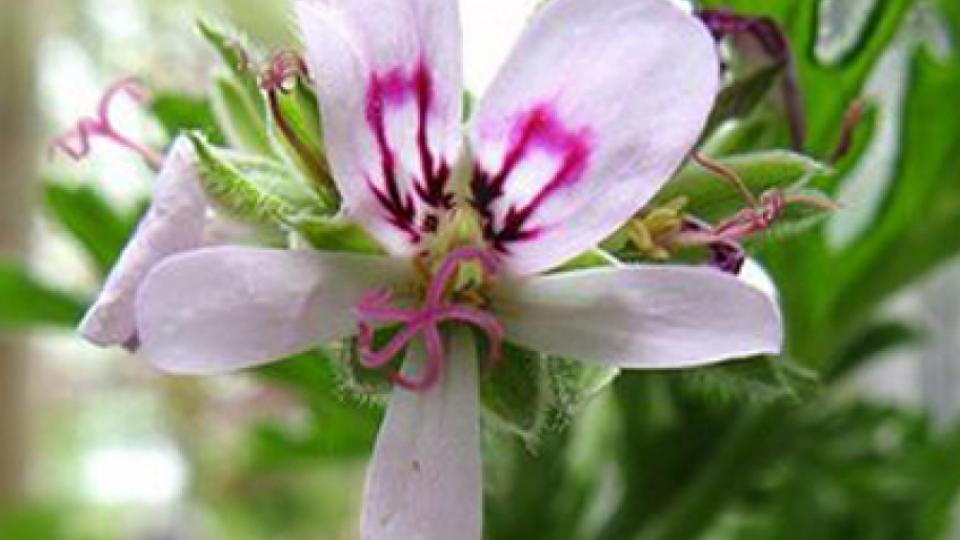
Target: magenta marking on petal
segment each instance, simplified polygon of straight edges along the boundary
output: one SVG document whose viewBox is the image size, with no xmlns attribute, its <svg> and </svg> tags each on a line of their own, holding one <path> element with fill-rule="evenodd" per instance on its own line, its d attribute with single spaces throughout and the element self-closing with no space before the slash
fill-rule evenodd
<svg viewBox="0 0 960 540">
<path fill-rule="evenodd" d="M 426 207 L 435 211 L 449 210 L 453 205 L 453 194 L 446 190 L 451 170 L 444 160 L 437 160 L 430 148 L 429 139 L 428 118 L 434 103 L 435 95 L 433 79 L 426 64 L 421 59 L 408 75 L 402 68 L 395 68 L 383 74 L 371 73 L 366 100 L 365 119 L 373 133 L 381 158 L 380 176 L 382 180 L 381 187 L 368 176 L 367 183 L 377 200 L 384 209 L 389 222 L 406 233 L 413 243 L 418 243 L 423 233 L 435 232 L 438 222 L 438 215 L 425 211 L 418 224 L 418 208 L 414 195 Z M 417 122 L 416 141 L 420 164 L 420 171 L 402 171 L 412 178 L 412 193 L 405 193 L 401 187 L 398 176 L 398 161 L 388 139 L 386 127 L 387 108 L 404 106 L 412 100 L 417 109 Z"/>
<path fill-rule="evenodd" d="M 549 104 L 540 104 L 521 115 L 515 123 L 511 133 L 509 147 L 499 170 L 492 174 L 476 163 L 471 184 L 471 203 L 486 220 L 484 233 L 488 241 L 499 251 L 507 252 L 506 244 L 533 238 L 540 232 L 535 228 L 528 228 L 527 223 L 534 212 L 554 193 L 575 183 L 582 175 L 587 166 L 591 151 L 591 134 L 587 128 L 572 130 L 563 124 Z M 534 151 L 548 152 L 559 157 L 560 165 L 551 178 L 531 200 L 521 206 L 511 205 L 503 216 L 502 223 L 498 224 L 492 208 L 493 203 L 504 195 L 508 179 L 522 161 Z"/>
<path fill-rule="evenodd" d="M 391 299 L 389 291 L 379 289 L 371 291 L 363 297 L 354 309 L 358 324 L 358 347 L 361 365 L 368 368 L 383 368 L 406 347 L 418 334 L 422 334 L 426 352 L 425 361 L 419 373 L 413 376 L 393 372 L 392 379 L 397 385 L 412 391 L 423 391 L 433 386 L 442 375 L 446 362 L 446 355 L 439 327 L 442 322 L 453 321 L 469 324 L 481 330 L 486 334 L 490 344 L 488 362 L 493 365 L 502 354 L 502 341 L 506 333 L 498 320 L 489 312 L 470 306 L 457 304 L 442 297 L 461 263 L 472 261 L 480 262 L 488 274 L 495 273 L 497 265 L 495 257 L 488 251 L 476 248 L 461 248 L 454 251 L 445 259 L 429 284 L 423 307 L 417 308 L 399 308 L 388 305 Z M 373 350 L 374 330 L 371 324 L 400 324 L 404 326 L 379 350 Z"/>
</svg>

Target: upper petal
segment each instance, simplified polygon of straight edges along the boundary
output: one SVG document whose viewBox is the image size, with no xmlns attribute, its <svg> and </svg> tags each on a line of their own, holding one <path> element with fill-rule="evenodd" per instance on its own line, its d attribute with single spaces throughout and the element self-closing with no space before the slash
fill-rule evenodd
<svg viewBox="0 0 960 540">
<path fill-rule="evenodd" d="M 526 279 L 501 286 L 495 301 L 496 310 L 507 330 L 507 338 L 517 343 L 546 353 L 627 368 L 682 368 L 763 354 L 779 354 L 782 342 L 782 330 L 779 309 L 771 297 L 734 276 L 706 267 L 634 266 L 586 270 Z"/>
<path fill-rule="evenodd" d="M 376 443 L 365 490 L 363 516 L 363 540 L 432 540 L 447 539 L 480 540 L 482 523 L 482 477 L 478 423 L 479 419 L 476 357 L 474 345 L 468 334 L 461 332 L 453 336 L 446 372 L 438 383 L 425 392 L 415 393 L 399 388 L 395 389 Z M 413 347 L 406 367 L 415 369 L 420 359 Z"/>
<path fill-rule="evenodd" d="M 207 204 L 195 167 L 195 156 L 191 143 L 185 138 L 179 138 L 174 143 L 166 158 L 155 186 L 151 206 L 108 277 L 99 295 L 81 323 L 79 330 L 86 339 L 99 345 L 124 345 L 136 339 L 134 309 L 136 292 L 148 272 L 159 262 L 172 254 L 199 247 L 203 242 Z"/>
<path fill-rule="evenodd" d="M 714 43 L 702 24 L 666 0 L 552 0 L 535 16 L 500 74 L 478 106 L 469 136 L 474 162 L 470 199 L 488 221 L 487 238 L 506 255 L 505 266 L 517 273 L 532 273 L 549 269 L 591 247 L 618 228 L 660 188 L 690 151 L 705 123 L 717 91 L 719 71 Z"/>
<path fill-rule="evenodd" d="M 305 350 L 336 338 L 348 336 L 356 329 L 352 309 L 368 288 L 395 285 L 410 278 L 406 266 L 389 258 L 343 253 L 227 247 L 201 249 L 169 258 L 150 273 L 140 290 L 137 308 L 137 323 L 141 341 L 141 351 L 157 368 L 176 373 L 214 373 L 264 364 Z"/>
<path fill-rule="evenodd" d="M 296 5 L 310 65 L 316 77 L 327 153 L 336 183 L 343 196 L 345 214 L 363 225 L 395 255 L 415 252 L 423 235 L 431 233 L 440 214 L 446 211 L 452 202 L 449 180 L 451 166 L 459 151 L 462 89 L 460 26 L 456 0 L 302 0 Z"/>
</svg>

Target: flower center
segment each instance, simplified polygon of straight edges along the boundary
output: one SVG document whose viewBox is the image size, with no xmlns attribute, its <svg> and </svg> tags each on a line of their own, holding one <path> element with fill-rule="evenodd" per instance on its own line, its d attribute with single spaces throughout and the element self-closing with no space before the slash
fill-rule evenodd
<svg viewBox="0 0 960 540">
<path fill-rule="evenodd" d="M 488 360 L 491 364 L 501 357 L 504 330 L 499 321 L 490 313 L 469 300 L 473 290 L 456 291 L 456 280 L 464 263 L 478 263 L 484 277 L 496 274 L 497 261 L 489 251 L 473 247 L 462 247 L 451 251 L 441 263 L 429 282 L 422 305 L 414 308 L 399 307 L 391 303 L 392 293 L 387 289 L 370 290 L 355 308 L 359 331 L 359 361 L 365 367 L 373 369 L 384 367 L 418 335 L 422 333 L 426 354 L 425 361 L 417 374 L 411 375 L 398 371 L 391 372 L 391 377 L 395 384 L 412 391 L 424 391 L 430 388 L 440 379 L 446 366 L 447 356 L 439 326 L 443 322 L 459 322 L 474 326 L 486 334 L 489 346 Z M 374 325 L 395 325 L 400 324 L 400 330 L 380 349 L 374 349 Z"/>
</svg>

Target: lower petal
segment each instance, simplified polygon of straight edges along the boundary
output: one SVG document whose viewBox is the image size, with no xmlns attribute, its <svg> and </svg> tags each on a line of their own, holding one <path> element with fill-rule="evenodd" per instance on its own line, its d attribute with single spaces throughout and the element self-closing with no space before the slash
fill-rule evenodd
<svg viewBox="0 0 960 540">
<path fill-rule="evenodd" d="M 508 340 L 546 353 L 625 368 L 685 368 L 762 354 L 778 354 L 781 348 L 782 328 L 778 306 L 768 295 L 735 277 L 710 268 L 653 266 L 593 269 L 528 279 L 500 286 L 495 302 L 497 315 L 506 327 Z"/>
<path fill-rule="evenodd" d="M 459 331 L 452 338 L 447 366 L 439 382 L 424 392 L 411 392 L 399 388 L 395 389 L 377 441 L 366 484 L 363 515 L 363 539 L 368 540 L 424 540 L 447 539 L 480 540 L 482 524 L 482 478 L 478 422 L 477 366 L 474 344 L 467 333 Z M 406 362 L 406 369 L 418 370 L 423 352 L 416 348 Z"/>
<path fill-rule="evenodd" d="M 175 253 L 196 248 L 203 244 L 206 221 L 206 198 L 200 185 L 194 165 L 195 160 L 191 144 L 186 138 L 179 138 L 173 145 L 164 163 L 155 187 L 151 206 L 108 277 L 98 297 L 81 322 L 79 331 L 88 340 L 100 346 L 123 345 L 136 341 L 134 309 L 137 290 L 148 272 L 163 259 Z"/>
<path fill-rule="evenodd" d="M 169 372 L 195 374 L 221 372 L 264 364 L 305 350 L 331 340 L 351 335 L 357 327 L 351 310 L 369 288 L 396 285 L 410 278 L 402 261 L 380 257 L 342 253 L 213 246 L 168 258 L 149 274 L 140 290 L 137 307 L 137 327 L 141 341 L 141 352 L 157 367 Z"/>
</svg>

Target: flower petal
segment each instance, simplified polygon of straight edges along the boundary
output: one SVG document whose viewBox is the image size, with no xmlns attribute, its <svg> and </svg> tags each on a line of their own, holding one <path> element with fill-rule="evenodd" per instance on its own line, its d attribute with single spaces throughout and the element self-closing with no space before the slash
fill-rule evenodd
<svg viewBox="0 0 960 540">
<path fill-rule="evenodd" d="M 227 247 L 214 247 L 197 250 L 169 258 L 149 274 L 138 295 L 137 320 L 142 352 L 156 367 L 169 372 L 192 374 L 214 373 L 260 365 L 300 352 L 333 339 L 351 335 L 356 327 L 351 309 L 371 287 L 388 287 L 409 279 L 410 274 L 402 262 L 386 258 L 343 253 Z"/>
<path fill-rule="evenodd" d="M 684 368 L 762 354 L 778 354 L 782 343 L 781 319 L 775 302 L 763 292 L 735 277 L 711 268 L 652 266 L 635 266 L 586 270 L 533 278 L 502 284 L 495 300 L 497 314 L 507 329 L 507 339 L 546 353 L 626 368 Z"/>
<path fill-rule="evenodd" d="M 446 373 L 437 384 L 423 393 L 413 393 L 399 388 L 395 389 L 377 441 L 366 484 L 363 517 L 363 538 L 367 540 L 420 540 L 451 539 L 480 540 L 482 524 L 482 477 L 478 427 L 478 401 L 476 356 L 473 342 L 466 332 L 453 335 Z M 407 367 L 415 367 L 420 358 L 411 357 L 407 362 Z"/>
<path fill-rule="evenodd" d="M 158 263 L 170 255 L 199 247 L 203 243 L 207 203 L 195 167 L 195 157 L 192 146 L 186 138 L 179 138 L 174 143 L 166 158 L 154 189 L 151 206 L 108 277 L 98 297 L 81 322 L 79 331 L 88 340 L 100 346 L 125 345 L 136 340 L 135 316 L 134 312 L 136 293 L 147 273 Z"/>
<path fill-rule="evenodd" d="M 296 5 L 311 68 L 316 75 L 327 153 L 337 185 L 343 195 L 345 215 L 366 227 L 392 254 L 413 254 L 423 236 L 434 231 L 440 215 L 451 206 L 453 198 L 448 186 L 451 166 L 459 151 L 462 83 L 459 14 L 455 0 L 302 0 Z"/>
<path fill-rule="evenodd" d="M 552 0 L 535 16 L 501 73 L 479 105 L 469 136 L 475 164 L 470 187 L 471 202 L 489 222 L 485 233 L 494 246 L 507 254 L 505 265 L 515 273 L 528 274 L 549 269 L 585 251 L 616 230 L 651 197 L 678 167 L 698 138 L 712 106 L 718 86 L 719 66 L 713 41 L 702 24 L 666 0 L 606 0 L 599 5 L 591 0 Z"/>
</svg>

